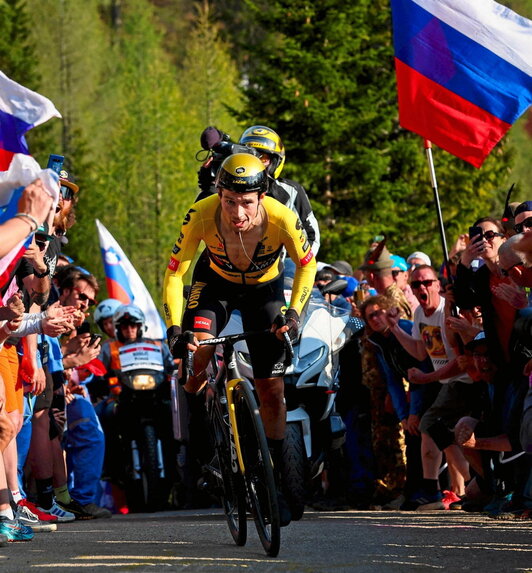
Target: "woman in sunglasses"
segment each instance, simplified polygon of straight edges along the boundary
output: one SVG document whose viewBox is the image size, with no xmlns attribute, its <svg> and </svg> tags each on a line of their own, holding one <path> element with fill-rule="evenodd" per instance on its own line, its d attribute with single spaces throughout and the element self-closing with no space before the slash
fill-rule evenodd
<svg viewBox="0 0 532 573">
<path fill-rule="evenodd" d="M 477 306 L 481 307 L 487 342 L 490 348 L 490 354 L 496 362 L 499 368 L 506 367 L 510 362 L 510 337 L 516 314 L 516 309 L 505 300 L 497 296 L 494 292 L 500 284 L 511 281 L 502 274 L 499 264 L 499 249 L 506 240 L 503 225 L 497 220 L 490 217 L 485 217 L 477 220 L 471 230 L 471 238 L 461 257 L 458 267 L 455 285 L 456 304 L 463 309 L 471 309 Z M 471 270 L 471 263 L 476 259 L 481 259 L 484 263 L 477 271 Z"/>
</svg>

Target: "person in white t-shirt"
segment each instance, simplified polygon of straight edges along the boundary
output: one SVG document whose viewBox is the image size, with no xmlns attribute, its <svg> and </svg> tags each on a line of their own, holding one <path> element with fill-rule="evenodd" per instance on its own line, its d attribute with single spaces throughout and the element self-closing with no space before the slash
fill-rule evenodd
<svg viewBox="0 0 532 573">
<path fill-rule="evenodd" d="M 408 373 L 410 382 L 421 384 L 438 381 L 443 385 L 435 401 L 421 419 L 423 478 L 423 489 L 405 503 L 403 509 L 444 509 L 447 501 L 456 501 L 464 495 L 465 481 L 469 480 L 469 467 L 459 447 L 455 445 L 452 430 L 460 417 L 467 414 L 473 406 L 475 398 L 478 392 L 471 379 L 457 364 L 455 352 L 447 334 L 445 325 L 446 311 L 445 299 L 440 295 L 440 285 L 436 272 L 431 266 L 421 265 L 413 270 L 410 282 L 413 291 L 420 304 L 414 314 L 414 324 L 411 337 L 397 326 L 395 317 L 388 315 L 392 331 L 406 350 L 416 359 L 421 360 L 429 356 L 435 372 L 425 373 L 415 368 L 410 369 Z M 446 454 L 451 480 L 451 490 L 445 498 L 441 493 L 438 478 L 442 457 L 442 450 Z"/>
</svg>

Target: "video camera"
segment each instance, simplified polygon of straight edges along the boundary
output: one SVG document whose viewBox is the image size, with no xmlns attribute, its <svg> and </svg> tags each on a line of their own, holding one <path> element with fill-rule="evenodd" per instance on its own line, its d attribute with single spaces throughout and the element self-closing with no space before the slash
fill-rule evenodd
<svg viewBox="0 0 532 573">
<path fill-rule="evenodd" d="M 210 152 L 209 157 L 203 164 L 198 173 L 198 185 L 202 191 L 212 192 L 212 186 L 219 168 L 224 159 L 229 156 L 236 153 L 247 153 L 260 158 L 260 153 L 254 148 L 232 142 L 229 134 L 223 132 L 212 126 L 208 126 L 201 134 L 200 141 L 203 150 Z"/>
</svg>

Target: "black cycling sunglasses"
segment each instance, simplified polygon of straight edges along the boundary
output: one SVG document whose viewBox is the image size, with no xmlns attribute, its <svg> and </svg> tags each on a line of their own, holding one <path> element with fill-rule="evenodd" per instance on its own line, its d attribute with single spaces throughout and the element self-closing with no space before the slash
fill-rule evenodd
<svg viewBox="0 0 532 573">
<path fill-rule="evenodd" d="M 525 220 L 520 223 L 514 225 L 514 229 L 518 234 L 523 232 L 524 227 L 528 228 L 532 228 L 532 217 L 527 217 Z"/>
</svg>

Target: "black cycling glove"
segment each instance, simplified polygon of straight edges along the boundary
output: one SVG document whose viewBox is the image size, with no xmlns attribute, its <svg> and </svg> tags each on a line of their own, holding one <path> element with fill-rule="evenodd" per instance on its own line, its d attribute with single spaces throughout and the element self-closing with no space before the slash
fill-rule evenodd
<svg viewBox="0 0 532 573">
<path fill-rule="evenodd" d="M 181 328 L 177 326 L 171 326 L 167 331 L 167 335 L 168 345 L 171 353 L 174 358 L 181 359 L 185 357 L 187 349 L 187 345 L 194 342 L 194 337 L 193 333 L 189 331 L 181 332 Z"/>
<path fill-rule="evenodd" d="M 298 337 L 299 333 L 299 316 L 297 312 L 293 309 L 288 309 L 284 315 L 282 314 L 278 315 L 274 321 L 274 324 L 279 328 L 285 325 L 289 327 L 287 333 L 292 343 L 296 341 Z"/>
</svg>

